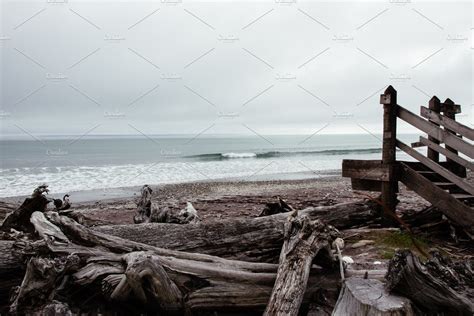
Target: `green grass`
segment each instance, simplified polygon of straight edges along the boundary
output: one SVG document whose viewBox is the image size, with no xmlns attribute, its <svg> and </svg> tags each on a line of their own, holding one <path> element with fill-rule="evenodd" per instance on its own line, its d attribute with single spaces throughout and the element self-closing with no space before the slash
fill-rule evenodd
<svg viewBox="0 0 474 316">
<path fill-rule="evenodd" d="M 381 256 L 385 259 L 391 259 L 395 253 L 396 250 L 401 249 L 410 249 L 420 257 L 424 257 L 424 254 L 419 251 L 418 247 L 422 249 L 426 253 L 429 247 L 426 239 L 414 236 L 413 240 L 408 233 L 402 232 L 388 232 L 384 234 L 379 236 L 375 240 L 380 252 Z"/>
</svg>

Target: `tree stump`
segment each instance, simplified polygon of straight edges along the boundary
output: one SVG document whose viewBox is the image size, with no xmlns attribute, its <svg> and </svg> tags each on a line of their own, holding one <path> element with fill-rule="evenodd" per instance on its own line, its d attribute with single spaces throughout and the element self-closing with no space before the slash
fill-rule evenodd
<svg viewBox="0 0 474 316">
<path fill-rule="evenodd" d="M 352 277 L 345 280 L 344 284 L 335 307 L 332 314 L 334 316 L 358 315 L 363 316 L 373 315 L 382 316 L 410 316 L 414 315 L 410 300 L 406 298 L 390 294 L 385 290 L 382 282 L 374 279 L 365 279 Z"/>
</svg>

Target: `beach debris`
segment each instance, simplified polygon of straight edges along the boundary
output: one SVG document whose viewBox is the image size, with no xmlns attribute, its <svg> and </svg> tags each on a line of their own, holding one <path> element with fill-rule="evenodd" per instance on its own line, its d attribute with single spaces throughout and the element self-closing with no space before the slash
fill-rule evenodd
<svg viewBox="0 0 474 316">
<path fill-rule="evenodd" d="M 21 231 L 31 233 L 29 232 L 34 232 L 34 228 L 30 221 L 31 215 L 36 211 L 44 212 L 51 200 L 45 196 L 49 192 L 47 184 L 43 184 L 34 189 L 31 197 L 25 199 L 21 206 L 6 216 L 0 227 L 0 230 L 7 232 L 12 228 Z"/>
<path fill-rule="evenodd" d="M 305 294 L 306 301 L 321 291 L 336 292 L 338 287 L 338 276 L 333 269 L 320 268 L 331 264 L 326 262 L 332 253 L 330 246 L 339 233 L 336 229 L 317 220 L 312 220 L 303 215 L 287 218 L 285 224 L 285 244 L 282 250 L 280 265 L 264 263 L 255 263 L 233 260 L 197 253 L 190 253 L 151 246 L 110 235 L 96 232 L 57 212 L 34 212 L 31 223 L 41 240 L 24 241 L 22 248 L 23 254 L 28 259 L 23 279 L 12 291 L 10 310 L 11 314 L 41 314 L 52 309 L 75 313 L 96 311 L 99 305 L 101 310 L 114 312 L 126 309 L 135 311 L 158 310 L 166 314 L 180 314 L 211 310 L 225 310 L 230 304 L 235 311 L 254 312 L 263 310 L 270 298 L 270 310 L 287 310 L 289 315 L 297 315 Z M 287 290 L 294 293 L 294 299 L 280 299 L 286 291 L 278 291 L 279 287 L 271 288 L 275 284 L 285 284 Z M 318 284 L 318 286 L 306 286 L 306 284 Z M 3 267 L 0 259 L 0 272 Z M 7 284 L 0 283 L 0 287 Z"/>
<path fill-rule="evenodd" d="M 53 203 L 55 207 L 56 211 L 65 211 L 70 209 L 71 205 L 69 198 L 70 196 L 69 194 L 65 194 L 62 200 L 60 199 L 53 199 Z"/>
<path fill-rule="evenodd" d="M 411 316 L 415 315 L 411 302 L 409 299 L 389 293 L 384 287 L 384 284 L 378 280 L 366 278 L 351 277 L 345 280 L 335 307 L 332 314 L 334 316 L 359 315 L 376 315 L 383 316 L 402 315 Z"/>
<path fill-rule="evenodd" d="M 43 314 L 52 310 L 75 314 L 97 311 L 98 306 L 108 314 L 127 309 L 139 313 L 157 309 L 168 314 L 196 313 L 212 310 L 225 310 L 231 304 L 234 311 L 240 313 L 258 313 L 266 308 L 266 315 L 280 314 L 293 315 L 301 313 L 300 308 L 316 297 L 324 297 L 325 307 L 336 306 L 333 315 L 358 314 L 363 309 L 382 315 L 404 314 L 410 316 L 411 300 L 418 310 L 453 313 L 457 310 L 469 316 L 472 312 L 472 262 L 466 260 L 455 263 L 436 254 L 424 264 L 410 252 L 403 256 L 397 255 L 392 259 L 387 277 L 387 291 L 372 279 L 382 280 L 386 272 L 383 266 L 375 270 L 354 270 L 352 256 L 343 256 L 339 262 L 345 266 L 338 273 L 337 263 L 334 248 L 343 249 L 345 243 L 340 234 L 331 224 L 351 229 L 349 235 L 354 234 L 354 227 L 366 225 L 368 216 L 376 216 L 365 203 L 342 203 L 333 206 L 313 207 L 287 214 L 276 214 L 266 218 L 240 218 L 194 225 L 124 225 L 88 228 L 72 217 L 56 210 L 50 211 L 46 209 L 32 212 L 29 221 L 33 234 L 26 233 L 10 234 L 10 240 L 0 240 L 0 299 L 7 303 L 6 294 L 11 292 L 10 309 L 11 314 Z M 159 208 L 150 201 L 150 219 L 161 211 L 168 220 L 197 219 L 197 210 L 189 200 L 181 211 L 174 207 Z M 26 199 L 22 206 L 47 204 L 52 201 L 44 196 L 46 191 L 41 189 L 38 194 Z M 343 287 L 336 305 L 336 299 L 342 280 Z M 393 314 L 385 313 L 389 306 Z M 401 300 L 405 309 L 399 309 Z"/>
<path fill-rule="evenodd" d="M 265 204 L 265 208 L 262 211 L 258 216 L 260 217 L 272 215 L 282 213 L 294 211 L 293 207 L 292 207 L 284 200 L 279 196 L 276 196 L 276 202 L 269 202 Z"/>
<path fill-rule="evenodd" d="M 186 224 L 200 222 L 197 212 L 192 203 L 188 201 L 185 208 L 178 211 L 174 208 L 167 206 L 159 207 L 156 203 L 152 202 L 152 193 L 153 191 L 148 185 L 144 185 L 141 189 L 141 195 L 137 203 L 137 211 L 133 218 L 135 224 L 154 222 L 161 223 L 165 223 Z"/>
<path fill-rule="evenodd" d="M 216 220 L 208 221 L 202 221 L 198 227 L 189 228 L 188 225 L 159 225 L 142 227 L 141 225 L 110 225 L 93 227 L 96 231 L 160 247 L 211 254 L 226 258 L 254 262 L 277 263 L 283 238 L 283 227 L 288 216 L 287 212 L 266 217 L 242 217 L 236 218 L 226 217 L 224 213 L 221 219 L 225 219 L 225 226 L 219 219 L 219 213 Z M 313 219 L 319 219 L 341 230 L 361 226 L 369 222 L 376 220 L 378 216 L 370 204 L 355 201 L 342 203 L 330 206 L 309 207 L 298 212 Z M 181 208 L 165 206 L 158 210 L 154 211 L 150 222 L 157 222 L 166 223 L 166 214 L 175 214 L 175 210 Z M 162 239 L 161 236 L 168 236 Z"/>
<path fill-rule="evenodd" d="M 472 260 L 462 260 L 454 262 L 448 257 L 444 257 L 438 252 L 430 252 L 431 258 L 425 262 L 421 261 L 411 250 L 399 250 L 389 262 L 388 271 L 386 275 L 387 289 L 392 293 L 397 293 L 411 299 L 422 314 L 474 315 L 474 290 L 473 283 L 474 277 L 473 264 Z"/>
<path fill-rule="evenodd" d="M 359 240 L 359 241 L 351 245 L 351 248 L 355 249 L 358 248 L 373 244 L 376 242 L 372 240 Z"/>
<path fill-rule="evenodd" d="M 339 237 L 337 237 L 334 241 L 332 245 L 333 249 L 339 248 L 340 250 L 344 249 L 345 245 L 344 239 L 343 239 Z"/>
<path fill-rule="evenodd" d="M 133 218 L 134 223 L 136 224 L 149 222 L 150 221 L 151 213 L 151 208 L 152 204 L 151 199 L 153 190 L 146 184 L 141 188 L 141 195 L 137 203 L 137 210 L 135 215 Z"/>
<path fill-rule="evenodd" d="M 331 246 L 340 233 L 337 229 L 318 220 L 310 220 L 309 217 L 298 215 L 298 211 L 294 210 L 285 225 L 284 242 L 281 250 L 278 271 L 271 295 L 265 311 L 263 315 L 297 315 L 305 293 L 313 260 L 320 252 L 324 252 L 320 259 L 331 260 L 323 266 L 331 266 L 336 260 L 332 255 Z"/>
<path fill-rule="evenodd" d="M 200 221 L 197 211 L 194 207 L 191 202 L 187 202 L 187 204 L 185 208 L 180 211 L 179 210 L 178 216 L 182 218 L 183 223 L 195 223 Z"/>
<path fill-rule="evenodd" d="M 344 256 L 343 255 L 342 260 L 345 265 L 346 266 L 354 263 L 354 259 L 353 261 L 352 257 L 348 256 Z"/>
</svg>

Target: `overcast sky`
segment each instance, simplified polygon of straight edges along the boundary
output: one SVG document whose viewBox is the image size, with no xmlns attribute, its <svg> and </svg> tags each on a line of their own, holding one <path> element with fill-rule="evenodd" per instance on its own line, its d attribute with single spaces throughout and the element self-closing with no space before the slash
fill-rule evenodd
<svg viewBox="0 0 474 316">
<path fill-rule="evenodd" d="M 381 132 L 382 109 L 378 96 L 389 83 L 398 90 L 398 103 L 416 112 L 435 94 L 442 100 L 448 97 L 462 105 L 464 114 L 458 119 L 473 124 L 473 95 L 472 2 L 395 0 L 389 1 L 316 2 L 283 0 L 260 2 L 197 2 L 173 0 L 146 2 L 124 1 L 1 1 L 1 22 L 0 38 L 1 58 L 0 124 L 3 136 L 91 134 L 214 134 L 231 133 L 292 134 Z M 411 132 L 405 125 L 400 124 L 401 132 Z"/>
</svg>

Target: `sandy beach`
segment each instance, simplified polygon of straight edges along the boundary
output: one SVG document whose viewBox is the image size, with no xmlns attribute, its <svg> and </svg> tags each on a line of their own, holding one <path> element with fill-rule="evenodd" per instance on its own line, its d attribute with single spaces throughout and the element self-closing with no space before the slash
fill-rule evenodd
<svg viewBox="0 0 474 316">
<path fill-rule="evenodd" d="M 197 210 L 202 221 L 209 221 L 237 217 L 256 217 L 262 210 L 267 202 L 272 202 L 276 196 L 280 196 L 296 209 L 302 209 L 313 206 L 330 205 L 364 199 L 368 195 L 374 197 L 378 196 L 376 192 L 360 194 L 351 189 L 350 180 L 336 175 L 323 177 L 292 180 L 236 181 L 231 179 L 220 181 L 209 181 L 159 185 L 151 185 L 153 192 L 153 200 L 163 207 L 179 210 L 183 208 L 187 202 L 191 202 Z M 71 192 L 71 199 L 74 210 L 80 212 L 88 218 L 101 224 L 132 224 L 136 208 L 136 201 L 140 193 L 140 187 L 122 187 L 124 188 Z M 430 205 L 412 192 L 401 187 L 399 210 L 419 210 Z M 19 205 L 24 200 L 24 196 L 0 199 L 0 201 Z M 57 198 L 62 195 L 53 193 L 51 196 Z"/>
</svg>

